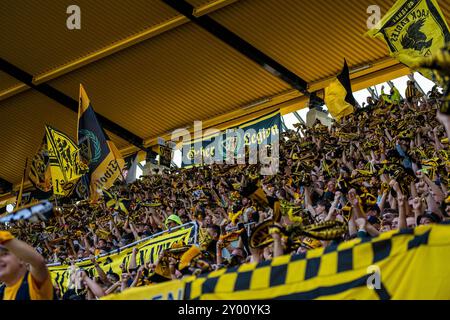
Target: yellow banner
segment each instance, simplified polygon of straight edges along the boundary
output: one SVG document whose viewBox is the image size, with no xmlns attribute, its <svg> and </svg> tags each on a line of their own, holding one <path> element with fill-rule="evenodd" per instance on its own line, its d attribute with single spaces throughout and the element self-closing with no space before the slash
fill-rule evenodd
<svg viewBox="0 0 450 320">
<path fill-rule="evenodd" d="M 117 253 L 115 253 L 98 258 L 97 261 L 105 272 L 113 272 L 120 275 L 122 273 L 120 266 L 123 262 L 127 268 L 134 248 L 138 248 L 139 252 L 136 258 L 138 264 L 151 261 L 153 263 L 157 260 L 159 255 L 162 251 L 171 247 L 175 242 L 182 241 L 187 243 L 194 227 L 190 226 L 183 229 L 161 235 L 139 243 L 134 246 L 129 247 Z M 50 266 L 49 269 L 51 273 L 53 282 L 60 287 L 63 293 L 67 290 L 69 284 L 70 274 L 70 265 L 63 265 L 61 266 Z M 86 272 L 92 276 L 97 276 L 97 274 L 94 266 L 90 260 L 86 260 L 75 264 L 76 269 L 83 268 Z"/>
<path fill-rule="evenodd" d="M 48 152 L 52 180 L 53 192 L 56 195 L 66 196 L 70 195 L 74 188 L 78 179 L 85 173 L 87 172 L 87 167 L 80 161 L 79 154 L 79 148 L 67 135 L 48 126 L 46 126 L 46 132 Z"/>
<path fill-rule="evenodd" d="M 175 281 L 170 281 L 155 285 L 152 285 L 130 289 L 118 294 L 113 294 L 103 297 L 102 300 L 184 300 L 184 290 L 185 286 L 183 281 L 179 280 Z"/>
<path fill-rule="evenodd" d="M 214 272 L 203 278 L 198 278 L 185 285 L 185 296 L 189 299 L 224 299 L 228 300 L 263 299 L 292 299 L 296 300 L 323 299 L 382 299 L 450 299 L 450 270 L 447 265 L 450 260 L 450 224 L 421 226 L 413 230 L 394 231 L 382 234 L 378 237 L 365 241 L 358 239 L 335 246 L 308 251 L 305 255 L 283 256 L 258 264 L 243 265 L 233 272 L 222 270 Z"/>
<path fill-rule="evenodd" d="M 167 283 L 129 290 L 119 295 L 106 297 L 105 299 L 143 299 L 150 297 L 161 297 L 174 298 L 177 292 L 184 291 L 184 300 L 235 300 L 284 299 L 303 300 L 320 299 L 397 300 L 429 300 L 433 299 L 446 300 L 450 299 L 450 270 L 447 265 L 450 260 L 450 223 L 444 224 L 420 226 L 412 230 L 399 230 L 383 233 L 378 237 L 367 240 L 357 239 L 334 246 L 312 250 L 302 255 L 287 255 L 257 264 L 247 264 L 231 269 L 220 269 L 200 278 L 192 276 L 176 282 L 171 286 Z"/>
<path fill-rule="evenodd" d="M 410 67 L 416 63 L 417 59 L 430 56 L 434 56 L 436 52 L 444 46 L 446 42 L 450 42 L 450 34 L 447 22 L 436 0 L 398 0 L 383 18 L 378 26 L 367 33 L 370 37 L 378 37 L 384 40 L 388 46 L 392 56 L 396 57 L 399 61 Z M 431 77 L 426 71 L 424 76 Z"/>
</svg>

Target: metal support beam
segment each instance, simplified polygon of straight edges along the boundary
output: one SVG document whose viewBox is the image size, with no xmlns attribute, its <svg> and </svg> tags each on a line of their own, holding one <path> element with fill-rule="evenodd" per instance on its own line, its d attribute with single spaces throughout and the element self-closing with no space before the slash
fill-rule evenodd
<svg viewBox="0 0 450 320">
<path fill-rule="evenodd" d="M 409 74 L 408 76 L 409 80 L 414 81 L 415 86 L 419 91 L 420 92 L 426 97 L 427 96 L 423 89 L 421 87 L 415 79 L 414 76 L 414 74 Z"/>
<path fill-rule="evenodd" d="M 389 81 L 387 82 L 391 89 L 393 89 L 395 86 L 393 82 L 391 81 Z M 400 96 L 403 98 L 404 98 L 402 94 L 400 92 Z"/>
<path fill-rule="evenodd" d="M 282 132 L 285 132 L 289 130 L 285 123 L 283 116 L 281 116 L 281 122 Z"/>
<path fill-rule="evenodd" d="M 387 81 L 387 83 L 392 90 L 394 86 L 395 86 L 392 81 Z"/>
<path fill-rule="evenodd" d="M 152 38 L 189 22 L 186 17 L 179 15 L 155 25 L 150 26 L 142 31 L 119 40 L 105 47 L 99 49 L 79 58 L 66 63 L 48 71 L 35 76 L 32 83 L 40 84 L 51 80 L 69 73 L 80 68 L 107 57 L 113 54 Z M 195 11 L 195 16 L 200 16 L 211 13 L 231 4 L 239 0 L 214 0 L 199 6 Z M 31 89 L 23 83 L 21 83 L 6 89 L 0 92 L 0 101 L 19 93 Z"/>
<path fill-rule="evenodd" d="M 195 7 L 184 0 L 161 0 L 165 3 L 178 12 L 182 14 L 200 27 L 250 59 L 258 64 L 271 74 L 277 77 L 299 91 L 308 96 L 316 96 L 307 90 L 307 82 L 279 63 L 265 54 L 261 51 L 225 27 L 208 16 L 195 17 L 194 13 Z"/>
<path fill-rule="evenodd" d="M 292 113 L 294 114 L 294 115 L 300 123 L 306 125 L 306 123 L 303 118 L 299 115 L 297 111 L 296 111 Z"/>
<path fill-rule="evenodd" d="M 378 94 L 376 92 L 376 86 L 375 88 L 375 89 L 374 89 L 370 87 L 368 88 L 367 89 L 370 94 L 372 98 L 372 99 L 377 100 L 378 100 Z"/>
<path fill-rule="evenodd" d="M 0 70 L 1 70 L 32 88 L 76 113 L 78 113 L 78 101 L 49 85 L 45 83 L 37 85 L 33 84 L 33 76 L 27 73 L 4 59 L 0 58 Z M 134 134 L 112 121 L 101 115 L 96 113 L 97 118 L 104 129 L 106 129 L 139 148 L 145 150 L 143 142 L 143 139 Z"/>
</svg>

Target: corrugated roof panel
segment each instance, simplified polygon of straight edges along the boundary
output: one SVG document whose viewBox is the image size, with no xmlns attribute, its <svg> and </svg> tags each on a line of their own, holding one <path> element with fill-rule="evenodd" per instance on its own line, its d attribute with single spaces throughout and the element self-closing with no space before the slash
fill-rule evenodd
<svg viewBox="0 0 450 320">
<path fill-rule="evenodd" d="M 192 5 L 197 8 L 203 6 L 203 5 L 207 5 L 216 1 L 217 0 L 188 0 L 186 1 Z"/>
<path fill-rule="evenodd" d="M 159 0 L 129 0 L 125 1 L 89 0 L 36 1 L 20 0 L 1 0 L 0 5 L 0 56 L 23 69 L 27 72 L 35 75 L 61 65 L 104 47 L 178 15 L 179 14 Z M 66 12 L 67 7 L 74 4 L 78 5 L 81 10 L 81 30 L 69 30 L 66 26 L 66 21 L 69 16 Z"/>
<path fill-rule="evenodd" d="M 0 177 L 5 179 L 14 183 L 20 182 L 26 157 L 31 158 L 37 150 L 45 133 L 45 124 L 50 125 L 63 132 L 69 135 L 72 139 L 76 140 L 77 120 L 77 114 L 53 101 L 45 96 L 33 90 L 28 90 L 2 102 L 0 109 L 2 113 L 0 120 L 0 150 L 2 150 L 2 155 L 0 158 Z M 129 143 L 109 132 L 107 133 L 119 149 L 128 145 Z"/>
<path fill-rule="evenodd" d="M 285 0 L 281 1 L 263 0 L 242 0 L 224 9 L 213 13 L 211 17 L 252 44 L 259 49 L 307 81 L 312 82 L 335 75 L 342 67 L 343 59 L 347 58 L 350 66 L 359 66 L 385 58 L 388 54 L 386 45 L 381 40 L 375 40 L 362 36 L 367 30 L 368 6 L 375 3 L 358 0 L 335 1 L 323 0 Z M 382 14 L 386 13 L 396 0 L 387 0 L 377 4 L 381 7 Z M 447 10 L 450 5 L 446 4 Z"/>
<path fill-rule="evenodd" d="M 0 72 L 0 91 L 11 88 L 19 84 L 21 84 L 21 82 L 7 74 L 1 71 Z"/>
<path fill-rule="evenodd" d="M 126 50 L 54 80 L 49 84 L 76 98 L 80 81 L 85 86 L 96 111 L 102 114 L 143 138 L 153 137 L 171 130 L 193 124 L 193 120 L 205 120 L 248 104 L 264 96 L 276 94 L 290 87 L 272 76 L 260 67 L 193 24 L 187 24 L 151 40 L 137 45 L 130 50 Z"/>
<path fill-rule="evenodd" d="M 2 102 L 1 107 L 2 116 L 0 118 L 0 150 L 2 150 L 2 157 L 0 157 L 0 177 L 5 179 L 14 183 L 20 182 L 24 167 L 25 157 L 32 157 L 37 150 L 45 133 L 45 124 L 49 124 L 73 137 L 76 129 L 76 114 L 69 110 L 60 106 L 46 97 L 38 93 L 31 91 L 26 91 Z"/>
</svg>

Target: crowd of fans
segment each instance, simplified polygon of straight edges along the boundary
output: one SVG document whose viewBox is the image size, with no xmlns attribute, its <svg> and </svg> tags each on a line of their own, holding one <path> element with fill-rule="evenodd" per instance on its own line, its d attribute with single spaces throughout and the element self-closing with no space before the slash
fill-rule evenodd
<svg viewBox="0 0 450 320">
<path fill-rule="evenodd" d="M 347 226 L 345 234 L 332 242 L 346 241 L 358 237 L 374 237 L 387 231 L 443 221 L 450 216 L 449 189 L 450 166 L 448 134 L 449 117 L 444 115 L 436 116 L 443 96 L 436 87 L 426 95 L 422 95 L 410 81 L 404 100 L 396 89 L 377 98 L 367 97 L 367 103 L 350 115 L 328 127 L 318 122 L 311 127 L 298 123 L 295 130 L 283 131 L 280 137 L 280 166 L 277 174 L 270 176 L 260 176 L 258 165 L 219 165 L 155 172 L 127 185 L 120 183 L 108 190 L 110 194 L 94 205 L 84 200 L 71 205 L 63 205 L 50 221 L 33 223 L 21 221 L 9 225 L 8 230 L 18 238 L 32 245 L 51 263 L 60 262 L 70 264 L 73 270 L 68 290 L 62 295 L 59 288 L 55 288 L 63 299 L 94 299 L 132 287 L 167 281 L 249 262 L 260 262 L 280 255 L 301 253 L 310 249 L 329 245 L 332 241 L 321 241 L 307 237 L 299 237 L 293 246 L 282 231 L 294 223 L 286 213 L 290 209 L 310 223 L 334 220 L 342 221 Z M 97 256 L 187 222 L 197 222 L 200 232 L 200 245 L 187 248 L 184 255 L 162 252 L 158 261 L 139 265 L 136 260 L 138 250 L 134 249 L 128 266 L 122 266 L 122 273 L 106 272 L 96 261 Z M 271 229 L 271 241 L 267 246 L 256 248 L 249 245 L 249 235 L 260 224 L 273 218 L 273 206 L 263 205 L 252 196 L 241 191 L 251 181 L 256 181 L 267 196 L 281 203 L 282 218 L 277 224 L 281 233 Z M 91 276 L 83 270 L 77 270 L 73 262 L 78 259 L 90 259 L 95 264 L 96 276 Z"/>
</svg>

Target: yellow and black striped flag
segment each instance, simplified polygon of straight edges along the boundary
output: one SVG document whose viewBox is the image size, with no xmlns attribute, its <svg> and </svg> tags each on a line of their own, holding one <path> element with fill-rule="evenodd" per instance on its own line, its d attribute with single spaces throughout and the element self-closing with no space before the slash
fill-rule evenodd
<svg viewBox="0 0 450 320">
<path fill-rule="evenodd" d="M 101 191 L 109 189 L 118 178 L 122 176 L 122 171 L 124 167 L 125 163 L 119 151 L 100 125 L 98 121 L 88 96 L 82 85 L 80 84 L 79 108 L 78 119 L 78 143 L 81 149 L 83 157 L 88 161 L 89 167 L 89 196 L 91 200 L 97 200 Z"/>
<path fill-rule="evenodd" d="M 79 178 L 88 171 L 87 166 L 80 160 L 80 149 L 72 139 L 65 134 L 47 125 L 46 130 L 48 153 L 53 190 L 53 194 L 67 197 L 71 194 Z"/>
<path fill-rule="evenodd" d="M 417 60 L 424 57 L 434 56 L 438 50 L 442 48 L 447 42 L 450 42 L 450 33 L 448 25 L 440 8 L 437 0 L 398 0 L 382 19 L 378 25 L 367 33 L 370 37 L 377 37 L 383 39 L 387 44 L 392 56 L 396 58 L 402 63 L 409 67 L 413 67 Z M 422 74 L 432 80 L 432 74 L 426 70 L 419 70 Z"/>
<path fill-rule="evenodd" d="M 436 299 L 445 300 L 450 299 L 450 285 L 449 270 L 446 263 L 450 257 L 450 224 L 423 225 L 413 229 L 397 230 L 385 233 L 375 238 L 357 239 L 339 244 L 333 244 L 325 248 L 310 250 L 303 254 L 285 255 L 259 263 L 250 263 L 227 269 L 221 269 L 199 277 L 185 278 L 184 298 L 195 300 L 238 300 L 255 299 L 310 300 L 314 299 L 341 300 L 355 299 L 362 300 Z M 126 299 L 125 293 L 122 299 Z"/>
<path fill-rule="evenodd" d="M 343 117 L 350 115 L 354 112 L 354 108 L 357 104 L 352 92 L 348 66 L 346 60 L 344 60 L 344 66 L 342 71 L 337 77 L 325 90 L 325 103 L 332 117 L 339 121 Z"/>
<path fill-rule="evenodd" d="M 28 177 L 34 186 L 36 188 L 44 192 L 48 192 L 52 189 L 50 166 L 48 152 L 46 137 L 44 137 L 38 151 L 31 160 L 30 169 Z"/>
<path fill-rule="evenodd" d="M 223 268 L 209 273 L 142 287 L 129 289 L 119 294 L 108 295 L 102 300 L 136 300 L 161 299 L 208 300 L 261 300 L 266 299 L 299 300 L 450 300 L 450 270 L 447 263 L 450 258 L 450 224 L 448 223 L 423 225 L 413 229 L 396 230 L 384 233 L 375 238 L 360 238 L 338 244 L 333 243 L 328 246 L 310 250 L 303 254 L 285 255 L 257 263 L 249 263 L 227 269 Z"/>
</svg>

